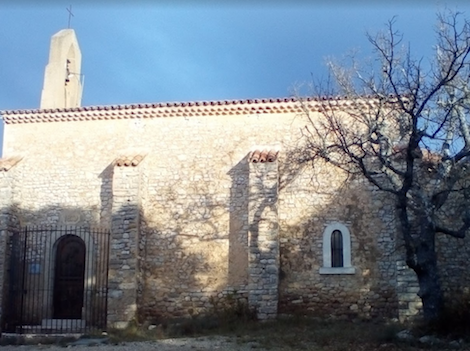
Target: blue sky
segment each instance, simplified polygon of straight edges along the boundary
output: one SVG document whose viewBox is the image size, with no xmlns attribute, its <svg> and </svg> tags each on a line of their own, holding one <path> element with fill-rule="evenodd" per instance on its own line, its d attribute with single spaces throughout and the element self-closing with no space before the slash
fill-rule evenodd
<svg viewBox="0 0 470 351">
<path fill-rule="evenodd" d="M 325 59 L 330 56 L 340 57 L 354 48 L 362 56 L 370 56 L 370 48 L 365 37 L 367 30 L 372 33 L 384 28 L 385 22 L 396 15 L 396 27 L 405 34 L 404 40 L 418 57 L 427 57 L 432 53 L 436 12 L 445 6 L 465 12 L 470 18 L 470 2 L 460 1 L 309 1 L 305 0 L 283 1 L 160 1 L 63 1 L 3 0 L 0 4 L 0 110 L 38 108 L 43 81 L 44 69 L 48 59 L 50 38 L 56 32 L 67 27 L 68 14 L 65 8 L 72 4 L 74 16 L 70 25 L 76 32 L 82 54 L 82 72 L 85 76 L 82 105 L 93 105 L 277 97 L 289 96 L 297 86 L 326 76 Z"/>
</svg>

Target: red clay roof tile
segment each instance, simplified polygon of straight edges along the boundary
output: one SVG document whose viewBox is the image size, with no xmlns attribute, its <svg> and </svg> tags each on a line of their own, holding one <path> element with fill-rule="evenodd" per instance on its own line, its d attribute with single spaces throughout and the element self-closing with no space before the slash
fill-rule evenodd
<svg viewBox="0 0 470 351">
<path fill-rule="evenodd" d="M 263 150 L 255 150 L 251 152 L 248 158 L 249 162 L 252 163 L 257 163 L 274 162 L 276 161 L 279 153 L 279 151 L 273 150 L 269 150 L 269 151 L 265 149 Z"/>
<path fill-rule="evenodd" d="M 10 110 L 0 111 L 1 116 L 6 124 L 21 123 L 53 122 L 62 121 L 117 119 L 169 117 L 211 114 L 221 114 L 224 110 L 228 115 L 253 114 L 282 113 L 286 112 L 295 113 L 302 113 L 304 108 L 319 111 L 327 107 L 331 108 L 342 104 L 351 105 L 351 100 L 346 97 L 330 97 L 308 98 L 302 99 L 303 106 L 297 98 L 291 97 L 289 98 L 234 100 L 160 103 L 123 105 L 91 106 L 61 109 Z M 375 99 L 369 95 L 358 101 L 362 104 L 373 104 Z M 230 105 L 230 108 L 223 107 Z"/>
<path fill-rule="evenodd" d="M 130 167 L 130 166 L 134 167 L 138 166 L 145 156 L 139 155 L 135 155 L 137 156 L 130 157 L 126 156 L 122 156 L 118 158 L 114 161 L 114 164 L 119 167 Z"/>
<path fill-rule="evenodd" d="M 18 163 L 22 159 L 19 157 L 13 157 L 9 158 L 1 158 L 0 161 L 0 171 L 8 171 Z"/>
</svg>

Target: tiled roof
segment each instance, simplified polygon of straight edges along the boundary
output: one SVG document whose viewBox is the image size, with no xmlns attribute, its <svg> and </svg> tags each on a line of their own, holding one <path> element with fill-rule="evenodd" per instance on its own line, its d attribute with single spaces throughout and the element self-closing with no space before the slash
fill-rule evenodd
<svg viewBox="0 0 470 351">
<path fill-rule="evenodd" d="M 134 167 L 138 166 L 145 156 L 139 155 L 137 155 L 132 157 L 122 156 L 120 157 L 115 160 L 114 164 L 119 167 Z"/>
<path fill-rule="evenodd" d="M 277 159 L 279 151 L 275 150 L 255 150 L 250 153 L 249 158 L 249 162 L 254 163 L 256 163 L 275 162 Z"/>
<path fill-rule="evenodd" d="M 18 162 L 22 159 L 18 157 L 13 157 L 11 158 L 1 158 L 0 161 L 0 172 L 3 171 L 7 171 L 9 170 L 18 163 Z"/>
<path fill-rule="evenodd" d="M 191 102 L 176 102 L 145 104 L 98 106 L 94 106 L 60 109 L 10 110 L 0 111 L 5 124 L 48 122 L 75 121 L 145 118 L 176 117 L 184 117 L 214 115 L 219 116 L 230 115 L 253 114 L 286 113 L 303 113 L 302 106 L 297 98 L 279 98 L 275 99 L 260 99 L 209 101 Z M 351 100 L 345 97 L 325 97 L 321 98 L 311 98 L 303 99 L 304 106 L 312 111 L 324 109 L 326 104 L 330 109 L 334 106 L 351 105 Z M 374 99 L 367 97 L 359 101 L 369 105 Z"/>
</svg>

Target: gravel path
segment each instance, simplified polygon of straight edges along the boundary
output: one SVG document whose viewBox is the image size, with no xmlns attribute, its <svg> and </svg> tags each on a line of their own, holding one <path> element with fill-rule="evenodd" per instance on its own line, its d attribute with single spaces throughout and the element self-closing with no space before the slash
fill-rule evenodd
<svg viewBox="0 0 470 351">
<path fill-rule="evenodd" d="M 90 349 L 98 351 L 179 351 L 201 351 L 210 350 L 233 351 L 248 351 L 256 349 L 256 351 L 263 351 L 264 349 L 260 347 L 258 343 L 254 342 L 242 343 L 238 343 L 236 337 L 212 336 L 207 337 L 191 338 L 166 339 L 154 341 L 134 342 L 130 342 L 122 343 L 117 345 L 111 344 L 87 345 L 70 345 L 65 348 L 70 349 Z M 10 345 L 1 347 L 1 351 L 43 350 L 58 351 L 64 351 L 64 347 L 56 345 L 24 345 L 16 346 Z"/>
</svg>

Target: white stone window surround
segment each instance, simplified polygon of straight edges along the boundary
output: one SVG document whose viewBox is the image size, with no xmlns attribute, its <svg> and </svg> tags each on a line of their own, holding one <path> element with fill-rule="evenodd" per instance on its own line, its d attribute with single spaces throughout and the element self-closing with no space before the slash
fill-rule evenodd
<svg viewBox="0 0 470 351">
<path fill-rule="evenodd" d="M 322 274 L 355 274 L 355 268 L 351 264 L 351 239 L 349 230 L 346 226 L 337 222 L 328 224 L 323 233 L 323 267 L 320 268 L 319 273 Z M 343 267 L 332 267 L 331 260 L 331 238 L 332 234 L 335 230 L 339 230 L 342 234 L 343 244 Z"/>
</svg>

